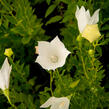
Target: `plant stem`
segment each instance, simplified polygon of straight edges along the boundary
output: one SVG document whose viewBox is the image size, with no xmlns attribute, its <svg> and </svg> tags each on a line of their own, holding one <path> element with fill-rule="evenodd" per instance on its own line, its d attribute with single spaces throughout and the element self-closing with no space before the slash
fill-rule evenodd
<svg viewBox="0 0 109 109">
<path fill-rule="evenodd" d="M 96 77 L 96 75 L 98 70 L 94 64 L 95 60 L 95 58 L 93 57 L 89 57 L 91 58 L 90 61 L 92 65 L 92 68 L 94 71 L 95 72 L 93 80 L 94 78 L 96 80 L 97 75 Z"/>
<path fill-rule="evenodd" d="M 52 71 L 50 71 L 50 88 L 51 94 L 53 97 L 52 85 L 53 80 Z"/>
<path fill-rule="evenodd" d="M 59 72 L 57 68 L 56 71 L 58 75 L 58 77 L 60 81 L 62 84 L 63 85 L 64 85 L 62 81 L 61 74 L 60 76 Z"/>
<path fill-rule="evenodd" d="M 12 103 L 9 97 L 10 96 L 6 96 L 8 100 L 8 101 L 13 108 L 17 109 L 17 107 L 13 104 Z"/>
<path fill-rule="evenodd" d="M 89 78 L 87 74 L 85 64 L 82 54 L 81 46 L 80 43 L 82 42 L 79 42 L 79 49 L 80 53 L 81 57 L 80 55 L 82 63 L 84 72 L 84 74 L 88 80 Z"/>
<path fill-rule="evenodd" d="M 9 91 L 10 90 L 6 89 L 2 91 L 4 92 L 3 93 L 7 99 L 9 103 L 13 108 L 17 109 L 17 107 L 13 104 L 12 103 L 9 97 Z"/>
</svg>

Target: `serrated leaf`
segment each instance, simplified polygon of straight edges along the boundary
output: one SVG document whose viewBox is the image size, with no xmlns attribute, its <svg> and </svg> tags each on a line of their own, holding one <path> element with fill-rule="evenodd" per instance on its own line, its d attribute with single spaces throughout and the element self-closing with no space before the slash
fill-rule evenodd
<svg viewBox="0 0 109 109">
<path fill-rule="evenodd" d="M 62 18 L 62 16 L 55 16 L 51 18 L 46 24 L 46 25 L 60 21 Z"/>
<path fill-rule="evenodd" d="M 77 86 L 80 81 L 80 80 L 81 79 L 77 80 L 70 84 L 70 87 L 73 88 Z"/>
<path fill-rule="evenodd" d="M 45 16 L 46 17 L 52 13 L 56 7 L 56 5 L 54 4 L 50 6 L 47 10 Z"/>
</svg>

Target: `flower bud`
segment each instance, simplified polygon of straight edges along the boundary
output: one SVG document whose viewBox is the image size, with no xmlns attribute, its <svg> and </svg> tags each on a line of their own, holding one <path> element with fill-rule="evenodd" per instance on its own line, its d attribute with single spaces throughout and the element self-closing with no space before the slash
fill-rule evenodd
<svg viewBox="0 0 109 109">
<path fill-rule="evenodd" d="M 11 48 L 7 48 L 9 49 L 5 49 L 4 55 L 9 56 L 7 57 L 11 57 L 13 54 L 13 52 Z"/>
<path fill-rule="evenodd" d="M 88 52 L 90 56 L 94 56 L 94 50 L 92 49 L 91 48 Z"/>
<path fill-rule="evenodd" d="M 77 40 L 79 43 L 82 39 L 81 35 L 78 35 L 76 40 Z"/>
<path fill-rule="evenodd" d="M 36 49 L 35 54 L 39 54 L 38 51 L 38 46 L 35 46 L 35 51 Z"/>
</svg>

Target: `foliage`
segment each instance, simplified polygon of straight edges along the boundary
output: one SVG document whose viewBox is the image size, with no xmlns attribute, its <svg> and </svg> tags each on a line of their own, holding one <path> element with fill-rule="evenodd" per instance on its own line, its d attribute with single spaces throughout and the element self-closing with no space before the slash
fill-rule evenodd
<svg viewBox="0 0 109 109">
<path fill-rule="evenodd" d="M 14 53 L 13 57 L 10 57 L 9 60 L 10 64 L 12 64 L 12 70 L 10 78 L 10 89 L 9 87 L 10 94 L 10 98 L 13 104 L 16 105 L 17 109 L 39 109 L 40 105 L 44 103 L 51 95 L 51 90 L 53 90 L 53 95 L 57 97 L 71 96 L 70 103 L 70 109 L 104 109 L 109 108 L 109 91 L 105 91 L 109 88 L 108 82 L 109 84 L 108 76 L 105 84 L 102 84 L 103 79 L 106 77 L 109 67 L 109 63 L 104 67 L 103 63 L 101 62 L 103 47 L 108 47 L 109 37 L 109 16 L 108 12 L 109 6 L 108 8 L 109 1 L 107 0 L 47 0 L 4 0 L 0 0 L 0 67 L 5 59 L 4 52 L 6 48 L 12 48 Z M 51 89 L 47 76 L 50 72 L 46 72 L 40 68 L 40 71 L 35 71 L 35 73 L 38 73 L 46 79 L 47 83 L 37 83 L 38 77 L 32 72 L 30 68 L 35 62 L 36 57 L 35 52 L 35 45 L 37 45 L 37 41 L 41 41 L 47 40 L 52 38 L 47 34 L 46 28 L 51 25 L 56 24 L 60 25 L 64 25 L 59 28 L 60 33 L 58 34 L 60 38 L 64 43 L 71 53 L 67 59 L 65 65 L 61 68 L 55 70 L 57 71 L 51 72 L 54 80 L 49 80 L 53 85 L 53 89 Z M 90 10 L 92 14 L 96 9 L 100 8 L 100 15 L 99 28 L 102 35 L 99 39 L 92 44 L 88 42 L 89 41 L 81 37 L 78 41 L 79 33 L 77 23 L 75 16 L 76 6 L 85 6 L 85 8 Z M 0 89 L 0 108 L 5 109 L 13 109 L 8 102 Z M 45 3 L 47 7 L 46 11 L 43 16 L 44 17 L 38 18 L 36 11 L 37 8 L 32 8 L 38 5 L 42 6 L 43 3 Z M 93 52 L 89 53 L 91 49 Z M 40 72 L 44 72 L 41 74 Z"/>
</svg>

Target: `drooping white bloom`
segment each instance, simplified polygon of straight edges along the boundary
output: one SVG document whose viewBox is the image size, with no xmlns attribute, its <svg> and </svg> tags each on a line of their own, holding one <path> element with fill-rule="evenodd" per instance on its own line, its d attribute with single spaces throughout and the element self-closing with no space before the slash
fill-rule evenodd
<svg viewBox="0 0 109 109">
<path fill-rule="evenodd" d="M 4 90 L 9 88 L 9 86 L 10 72 L 11 72 L 12 66 L 9 65 L 8 60 L 7 58 L 6 58 L 0 70 L 0 87 L 3 91 Z"/>
<path fill-rule="evenodd" d="M 62 43 L 58 37 L 57 35 L 51 42 L 43 41 L 39 41 L 38 44 L 38 51 L 39 55 L 36 60 L 35 62 L 37 62 L 45 69 L 50 70 L 54 70 L 59 67 L 62 67 L 65 63 L 66 58 L 70 53 L 65 47 L 63 43 Z"/>
<path fill-rule="evenodd" d="M 70 101 L 67 97 L 55 98 L 57 97 L 50 97 L 45 103 L 40 106 L 40 108 L 46 108 L 50 106 L 51 106 L 50 109 L 69 109 L 69 105 Z"/>
<path fill-rule="evenodd" d="M 77 8 L 75 15 L 77 19 L 78 23 L 78 27 L 81 34 L 82 32 L 82 37 L 84 37 L 91 42 L 92 42 L 98 38 L 101 34 L 99 32 L 98 25 L 97 24 L 99 20 L 99 13 L 100 9 L 97 9 L 91 17 L 89 10 L 85 10 L 84 6 L 83 6 L 79 9 L 78 5 Z"/>
</svg>

